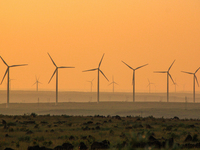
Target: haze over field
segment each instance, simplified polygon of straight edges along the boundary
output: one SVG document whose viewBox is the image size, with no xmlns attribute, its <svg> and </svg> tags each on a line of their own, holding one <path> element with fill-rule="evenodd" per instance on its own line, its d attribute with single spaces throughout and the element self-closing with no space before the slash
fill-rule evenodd
<svg viewBox="0 0 200 150">
<path fill-rule="evenodd" d="M 114 74 L 115 80 L 119 85 L 115 87 L 117 92 L 132 92 L 132 72 L 120 61 L 122 60 L 134 68 L 141 65 L 148 63 L 149 65 L 136 72 L 136 92 L 148 92 L 148 82 L 147 78 L 156 85 L 156 92 L 166 92 L 166 75 L 152 73 L 155 71 L 166 71 L 175 58 L 176 60 L 170 72 L 173 78 L 177 83 L 177 91 L 192 91 L 193 77 L 180 72 L 184 71 L 194 72 L 200 65 L 200 1 L 198 0 L 166 1 L 168 0 L 157 1 L 153 0 L 149 1 L 128 0 L 122 1 L 109 1 L 105 0 L 97 1 L 90 0 L 86 1 L 81 1 L 75 0 L 71 1 L 61 0 L 59 2 L 54 0 L 46 1 L 37 0 L 31 1 L 21 0 L 19 1 L 1 1 L 0 4 L 0 32 L 0 54 L 9 65 L 28 63 L 27 67 L 12 68 L 10 71 L 10 78 L 16 80 L 12 80 L 11 89 L 16 90 L 35 90 L 35 86 L 31 86 L 35 81 L 35 75 L 40 78 L 41 83 L 38 87 L 43 90 L 55 90 L 55 76 L 52 80 L 50 84 L 47 84 L 55 68 L 52 63 L 47 54 L 48 51 L 58 66 L 62 65 L 67 66 L 75 66 L 75 69 L 67 69 L 59 70 L 59 89 L 67 91 L 89 91 L 90 85 L 85 81 L 94 79 L 94 91 L 96 91 L 97 83 L 97 72 L 83 73 L 83 70 L 97 67 L 101 57 L 105 53 L 101 68 L 104 72 L 110 81 L 109 83 L 100 75 L 100 91 L 108 92 L 113 90 L 108 85 L 111 81 Z M 0 80 L 6 71 L 6 66 L 0 60 Z M 6 90 L 6 81 L 4 81 L 0 88 L 2 90 Z M 196 91 L 200 91 L 200 87 L 196 87 Z M 196 78 L 200 77 L 199 71 Z M 171 85 L 170 90 L 175 89 Z"/>
<path fill-rule="evenodd" d="M 54 91 L 39 91 L 38 93 L 34 91 L 11 91 L 10 94 L 10 103 L 38 103 L 38 97 L 39 99 L 39 103 L 51 103 L 55 104 L 56 100 L 56 96 Z M 96 92 L 71 92 L 61 91 L 63 92 L 59 92 L 58 99 L 58 103 L 69 102 L 93 102 L 97 103 L 97 96 Z M 133 102 L 132 95 L 132 93 L 126 92 L 117 92 L 113 94 L 114 93 L 106 92 L 101 92 L 100 95 L 100 102 Z M 136 93 L 136 97 L 135 101 L 138 102 L 167 102 L 166 95 L 166 93 Z M 193 103 L 193 97 L 192 93 L 171 93 L 170 95 L 169 102 L 185 103 L 187 99 L 188 104 L 189 103 Z M 0 91 L 0 102 L 1 104 L 6 103 L 6 91 Z M 196 93 L 196 103 L 200 103 L 200 93 Z"/>
<path fill-rule="evenodd" d="M 40 104 L 34 103 L 10 103 L 9 107 L 7 109 L 5 104 L 0 104 L 0 114 L 9 115 L 21 115 L 35 113 L 39 115 L 48 115 L 46 114 L 55 115 L 59 115 L 82 116 L 87 116 L 102 115 L 106 116 L 109 115 L 113 116 L 117 115 L 122 116 L 140 116 L 144 117 L 151 116 L 162 118 L 160 117 L 168 118 L 172 118 L 175 116 L 177 116 L 181 118 L 194 118 L 199 119 L 200 108 L 199 110 L 200 104 L 198 103 L 182 103 L 172 102 L 174 103 L 168 102 L 169 103 L 163 102 L 134 102 L 136 103 L 130 102 L 104 102 L 106 101 L 98 103 L 94 102 L 85 103 L 81 102 L 69 102 L 65 103 L 61 102 L 56 105 L 54 104 L 56 103 L 38 103 Z"/>
</svg>

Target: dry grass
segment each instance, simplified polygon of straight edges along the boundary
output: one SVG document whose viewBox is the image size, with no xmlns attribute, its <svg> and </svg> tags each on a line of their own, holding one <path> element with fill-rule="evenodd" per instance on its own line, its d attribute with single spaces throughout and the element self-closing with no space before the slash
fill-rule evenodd
<svg viewBox="0 0 200 150">
<path fill-rule="evenodd" d="M 78 149 L 78 144 L 82 141 L 90 148 L 92 142 L 96 141 L 109 140 L 111 144 L 110 149 L 116 149 L 116 145 L 121 143 L 124 141 L 128 142 L 126 147 L 123 149 L 128 149 L 128 145 L 135 140 L 136 142 L 142 138 L 142 140 L 147 141 L 148 137 L 152 135 L 157 139 L 161 141 L 162 138 L 167 139 L 173 137 L 175 143 L 184 144 L 185 137 L 189 134 L 193 136 L 196 134 L 199 135 L 200 121 L 198 120 L 179 120 L 173 119 L 155 118 L 151 116 L 143 118 L 141 117 L 121 117 L 121 119 L 117 119 L 116 117 L 88 116 L 69 116 L 65 115 L 59 116 L 55 116 L 43 115 L 39 116 L 34 113 L 32 115 L 12 116 L 7 116 L 1 115 L 0 118 L 6 121 L 6 127 L 2 124 L 0 124 L 0 148 L 3 149 L 6 147 L 10 147 L 14 149 L 21 150 L 25 150 L 28 146 L 35 145 L 45 146 L 51 148 L 53 148 L 58 145 L 62 145 L 65 141 L 71 143 L 75 146 L 75 149 Z M 199 142 L 199 140 L 194 142 L 188 142 L 193 144 Z M 74 136 L 74 139 L 70 140 L 70 136 Z M 90 134 L 94 139 L 88 137 Z M 96 129 L 98 125 L 101 129 Z M 87 136 L 87 138 L 83 139 L 84 136 Z M 149 124 L 151 128 L 147 128 Z M 31 131 L 31 135 L 27 133 Z M 91 123 L 87 122 L 91 121 Z M 8 135 L 8 137 L 4 136 Z"/>
</svg>

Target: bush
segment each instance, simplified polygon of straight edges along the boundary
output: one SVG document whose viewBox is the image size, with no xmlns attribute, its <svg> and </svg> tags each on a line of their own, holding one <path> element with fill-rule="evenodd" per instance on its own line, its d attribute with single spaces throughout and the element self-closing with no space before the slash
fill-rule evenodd
<svg viewBox="0 0 200 150">
<path fill-rule="evenodd" d="M 42 136 L 40 137 L 33 138 L 35 139 L 33 140 L 40 142 L 44 141 L 44 137 Z"/>
<path fill-rule="evenodd" d="M 31 116 L 32 117 L 36 117 L 38 115 L 35 113 L 31 113 L 30 117 Z"/>
<path fill-rule="evenodd" d="M 199 141 L 198 140 L 198 135 L 196 134 L 194 134 L 192 141 L 195 142 Z"/>
<path fill-rule="evenodd" d="M 18 140 L 24 142 L 30 142 L 30 136 L 22 136 L 24 137 L 19 137 Z"/>
<path fill-rule="evenodd" d="M 173 133 L 171 133 L 171 137 L 176 139 L 180 139 L 180 135 Z"/>
<path fill-rule="evenodd" d="M 54 143 L 51 141 L 47 141 L 49 142 L 45 141 L 43 143 L 44 146 L 50 146 Z"/>
<path fill-rule="evenodd" d="M 7 126 L 16 126 L 16 123 L 14 122 L 9 122 L 8 121 Z"/>
<path fill-rule="evenodd" d="M 20 147 L 19 142 L 20 141 L 16 142 L 16 147 L 19 148 Z"/>
</svg>

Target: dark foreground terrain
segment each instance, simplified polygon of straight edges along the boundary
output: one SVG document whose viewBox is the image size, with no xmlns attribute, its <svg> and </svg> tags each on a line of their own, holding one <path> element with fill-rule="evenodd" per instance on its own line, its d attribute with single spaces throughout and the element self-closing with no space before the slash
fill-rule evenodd
<svg viewBox="0 0 200 150">
<path fill-rule="evenodd" d="M 128 116 L 124 117 L 116 116 L 98 116 L 100 115 L 92 116 L 70 116 L 64 115 L 58 116 L 42 115 L 38 115 L 34 113 L 15 116 L 0 115 L 0 150 L 9 149 L 9 148 L 17 150 L 57 150 L 76 150 L 80 149 L 84 150 L 108 149 L 122 149 L 126 150 L 139 149 L 145 149 L 149 150 L 156 149 L 200 149 L 200 139 L 199 134 L 200 130 L 200 120 L 196 119 L 179 119 L 177 116 L 170 119 L 160 118 L 154 118 L 153 116 L 143 117 L 138 116 L 136 117 Z"/>
</svg>

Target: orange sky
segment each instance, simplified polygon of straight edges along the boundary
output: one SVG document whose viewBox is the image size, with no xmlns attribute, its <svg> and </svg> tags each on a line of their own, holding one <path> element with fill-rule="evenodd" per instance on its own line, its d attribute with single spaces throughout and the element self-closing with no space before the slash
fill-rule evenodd
<svg viewBox="0 0 200 150">
<path fill-rule="evenodd" d="M 48 51 L 58 66 L 75 66 L 75 69 L 59 69 L 59 90 L 90 91 L 90 83 L 85 81 L 94 79 L 94 90 L 96 90 L 97 72 L 91 72 L 83 73 L 82 70 L 98 67 L 97 66 L 104 52 L 105 54 L 101 69 L 111 81 L 113 74 L 116 82 L 121 85 L 116 87 L 116 91 L 132 91 L 132 71 L 120 61 L 122 60 L 134 68 L 144 64 L 149 63 L 149 65 L 136 71 L 136 92 L 148 92 L 147 86 L 148 82 L 147 78 L 156 84 L 156 91 L 166 91 L 166 74 L 154 74 L 152 71 L 167 70 L 175 58 L 176 60 L 171 70 L 171 74 L 173 78 L 178 83 L 177 91 L 183 91 L 183 85 L 185 85 L 185 90 L 192 91 L 192 76 L 179 72 L 182 70 L 194 72 L 200 65 L 200 0 L 169 0 L 164 0 L 160 1 L 154 0 L 149 1 L 131 0 L 117 0 L 113 1 L 103 0 L 99 1 L 89 0 L 85 1 L 75 0 L 35 0 L 33 1 L 21 0 L 16 1 L 10 0 L 0 1 L 0 54 L 9 65 L 15 64 L 28 63 L 27 67 L 11 68 L 10 75 L 12 82 L 11 88 L 15 90 L 24 89 L 35 90 L 35 86 L 31 86 L 35 81 L 35 75 L 39 76 L 42 83 L 39 88 L 45 90 L 55 90 L 55 76 L 49 85 L 48 82 L 55 68 L 52 63 L 47 54 Z M 112 87 L 106 85 L 110 84 L 101 75 L 100 80 L 100 91 L 112 91 Z M 2 79 L 7 67 L 0 60 L 0 79 Z M 6 90 L 6 79 L 0 87 L 1 90 Z M 174 87 L 170 80 L 170 91 L 174 91 Z M 200 71 L 196 74 L 200 83 Z M 195 89 L 200 92 L 200 87 Z"/>
</svg>

